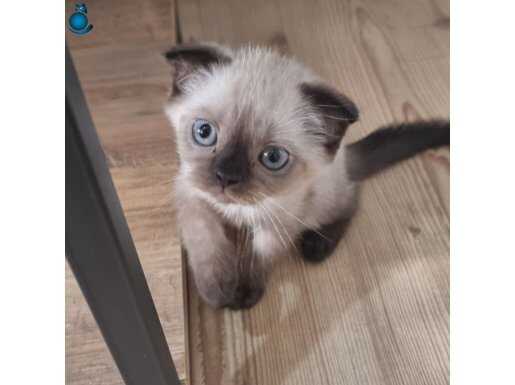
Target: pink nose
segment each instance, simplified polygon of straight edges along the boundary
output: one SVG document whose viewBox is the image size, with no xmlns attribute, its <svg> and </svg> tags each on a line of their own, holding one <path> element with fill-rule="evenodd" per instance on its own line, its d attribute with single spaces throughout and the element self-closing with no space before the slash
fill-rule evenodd
<svg viewBox="0 0 515 385">
<path fill-rule="evenodd" d="M 236 184 L 240 183 L 243 179 L 241 175 L 238 175 L 233 173 L 229 173 L 218 170 L 215 174 L 218 181 L 222 187 L 227 187 Z"/>
</svg>

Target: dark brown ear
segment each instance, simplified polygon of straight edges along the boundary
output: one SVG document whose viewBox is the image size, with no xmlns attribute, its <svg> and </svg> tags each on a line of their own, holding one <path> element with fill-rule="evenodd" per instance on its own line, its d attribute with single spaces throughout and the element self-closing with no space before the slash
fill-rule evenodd
<svg viewBox="0 0 515 385">
<path fill-rule="evenodd" d="M 358 120 L 359 112 L 355 104 L 349 98 L 328 86 L 320 83 L 302 83 L 300 88 L 303 95 L 313 106 L 315 110 L 323 119 L 325 123 L 326 134 L 325 137 L 326 141 L 325 145 L 329 152 L 333 154 L 338 150 L 341 141 L 346 131 L 348 126 Z"/>
<path fill-rule="evenodd" d="M 181 85 L 187 77 L 200 68 L 208 68 L 213 65 L 220 64 L 228 64 L 232 61 L 229 51 L 215 45 L 196 45 L 185 45 L 177 46 L 167 51 L 164 55 L 168 62 L 171 64 L 174 71 L 173 90 L 172 95 L 179 94 L 182 92 Z"/>
</svg>

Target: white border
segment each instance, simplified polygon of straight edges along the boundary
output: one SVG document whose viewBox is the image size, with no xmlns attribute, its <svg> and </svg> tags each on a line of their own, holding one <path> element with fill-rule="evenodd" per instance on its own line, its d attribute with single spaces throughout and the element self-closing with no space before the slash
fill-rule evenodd
<svg viewBox="0 0 515 385">
<path fill-rule="evenodd" d="M 515 216 L 515 94 L 515 20 L 514 3 L 506 1 L 454 1 L 451 6 L 451 384 L 515 384 L 515 227 L 513 223 Z"/>
<path fill-rule="evenodd" d="M 451 185 L 451 384 L 515 384 L 515 227 L 513 223 L 515 216 L 515 75 L 515 15 L 513 2 L 504 1 L 455 1 L 451 2 Z M 64 40 L 64 6 L 58 2 L 12 2 L 3 5 L 0 27 L 1 66 L 0 73 L 0 168 L 2 185 L 0 189 L 0 217 L 1 251 L 0 302 L 3 311 L 0 320 L 0 384 L 64 384 L 64 378 Z"/>
<path fill-rule="evenodd" d="M 12 1 L 2 5 L 2 20 L 0 24 L 0 177 L 0 305 L 2 310 L 0 318 L 0 384 L 64 384 L 64 142 L 64 3 L 55 1 Z"/>
</svg>

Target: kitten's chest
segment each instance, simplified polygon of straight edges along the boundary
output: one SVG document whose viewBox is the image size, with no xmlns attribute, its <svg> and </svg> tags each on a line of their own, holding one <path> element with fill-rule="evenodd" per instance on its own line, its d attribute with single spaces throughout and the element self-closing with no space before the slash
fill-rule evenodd
<svg viewBox="0 0 515 385">
<path fill-rule="evenodd" d="M 218 211 L 222 216 L 226 222 L 228 222 L 231 226 L 240 227 L 249 227 L 251 228 L 257 226 L 261 221 L 262 214 L 260 210 L 253 206 L 247 206 L 236 204 L 227 204 L 218 207 Z"/>
<path fill-rule="evenodd" d="M 248 255 L 252 252 L 253 248 L 255 229 L 250 225 L 243 224 L 238 226 L 231 222 L 225 222 L 224 226 L 226 235 L 233 243 L 236 247 L 236 255 Z"/>
</svg>

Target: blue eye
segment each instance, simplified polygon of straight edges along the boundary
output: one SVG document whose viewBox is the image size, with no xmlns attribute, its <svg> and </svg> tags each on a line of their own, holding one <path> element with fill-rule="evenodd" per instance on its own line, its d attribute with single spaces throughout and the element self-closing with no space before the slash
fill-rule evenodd
<svg viewBox="0 0 515 385">
<path fill-rule="evenodd" d="M 289 152 L 283 148 L 274 146 L 267 146 L 260 155 L 259 160 L 264 166 L 270 170 L 275 171 L 282 169 L 288 162 L 289 158 Z"/>
<path fill-rule="evenodd" d="M 216 143 L 217 139 L 217 133 L 215 128 L 213 124 L 205 120 L 201 119 L 197 119 L 193 124 L 192 130 L 192 134 L 194 139 L 196 143 L 202 146 L 212 146 Z"/>
</svg>

